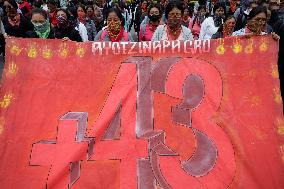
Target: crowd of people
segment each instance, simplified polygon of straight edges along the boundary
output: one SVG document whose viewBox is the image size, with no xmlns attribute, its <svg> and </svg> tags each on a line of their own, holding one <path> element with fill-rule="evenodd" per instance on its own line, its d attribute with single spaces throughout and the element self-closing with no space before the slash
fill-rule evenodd
<svg viewBox="0 0 284 189">
<path fill-rule="evenodd" d="M 186 0 L 182 1 L 176 0 L 147 1 L 117 0 L 108 1 L 94 0 L 6 0 L 0 0 L 0 11 L 1 23 L 0 28 L 2 45 L 4 42 L 3 38 L 10 36 L 27 38 L 62 39 L 81 42 L 90 41 L 110 41 L 114 42 L 125 41 L 175 40 L 212 39 L 241 35 L 252 34 L 259 35 L 273 33 L 283 36 L 283 20 L 284 16 L 283 1 L 275 0 L 222 0 L 212 1 L 200 0 L 192 2 Z"/>
<path fill-rule="evenodd" d="M 243 35 L 262 35 L 272 33 L 273 38 L 280 41 L 279 65 L 280 77 L 282 81 L 283 74 L 282 67 L 284 55 L 283 49 L 284 31 L 284 0 L 200 0 L 196 1 L 184 0 L 110 0 L 4 0 L 0 0 L 0 40 L 1 52 L 4 52 L 5 38 L 12 37 L 32 38 L 55 39 L 71 40 L 80 42 L 93 41 L 110 41 L 114 42 L 127 41 L 143 41 L 174 40 L 215 39 Z"/>
</svg>

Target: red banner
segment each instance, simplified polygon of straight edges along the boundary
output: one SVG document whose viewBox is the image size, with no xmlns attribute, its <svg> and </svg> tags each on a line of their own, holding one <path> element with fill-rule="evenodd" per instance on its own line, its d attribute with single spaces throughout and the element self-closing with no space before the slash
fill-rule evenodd
<svg viewBox="0 0 284 189">
<path fill-rule="evenodd" d="M 2 189 L 62 189 L 66 188 L 79 189 L 146 189 L 167 188 L 180 189 L 188 188 L 201 189 L 246 188 L 253 189 L 284 189 L 284 124 L 277 66 L 277 44 L 269 35 L 252 38 L 232 38 L 219 40 L 128 43 L 93 42 L 89 43 L 63 42 L 59 40 L 40 40 L 12 39 L 7 42 L 5 70 L 3 74 L 0 95 L 0 184 Z"/>
</svg>

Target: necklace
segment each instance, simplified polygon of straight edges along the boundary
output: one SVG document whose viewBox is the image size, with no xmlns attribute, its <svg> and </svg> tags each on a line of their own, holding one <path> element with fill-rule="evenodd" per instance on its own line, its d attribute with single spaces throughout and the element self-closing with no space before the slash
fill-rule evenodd
<svg viewBox="0 0 284 189">
<path fill-rule="evenodd" d="M 167 35 L 170 41 L 171 40 L 175 40 L 179 37 L 181 33 L 181 28 L 182 30 L 181 26 L 177 29 L 176 30 L 172 30 L 168 25 L 167 27 Z"/>
</svg>

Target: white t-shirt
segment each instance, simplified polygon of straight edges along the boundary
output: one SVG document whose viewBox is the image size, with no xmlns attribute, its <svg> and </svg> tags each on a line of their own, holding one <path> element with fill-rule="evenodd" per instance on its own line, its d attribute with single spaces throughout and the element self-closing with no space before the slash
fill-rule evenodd
<svg viewBox="0 0 284 189">
<path fill-rule="evenodd" d="M 215 26 L 214 22 L 213 17 L 209 17 L 205 19 L 201 25 L 200 33 L 199 38 L 201 40 L 211 39 L 212 35 L 216 33 L 218 31 L 218 27 L 215 27 Z"/>
</svg>

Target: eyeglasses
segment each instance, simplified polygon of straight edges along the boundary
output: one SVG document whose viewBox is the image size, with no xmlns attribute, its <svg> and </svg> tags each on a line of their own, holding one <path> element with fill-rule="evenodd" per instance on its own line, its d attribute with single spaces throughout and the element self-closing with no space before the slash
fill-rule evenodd
<svg viewBox="0 0 284 189">
<path fill-rule="evenodd" d="M 267 19 L 265 18 L 255 18 L 254 20 L 258 22 L 266 23 L 267 21 Z"/>
<path fill-rule="evenodd" d="M 182 14 L 180 13 L 169 13 L 169 15 L 167 16 L 172 17 L 178 17 L 178 18 L 182 16 Z"/>
</svg>

